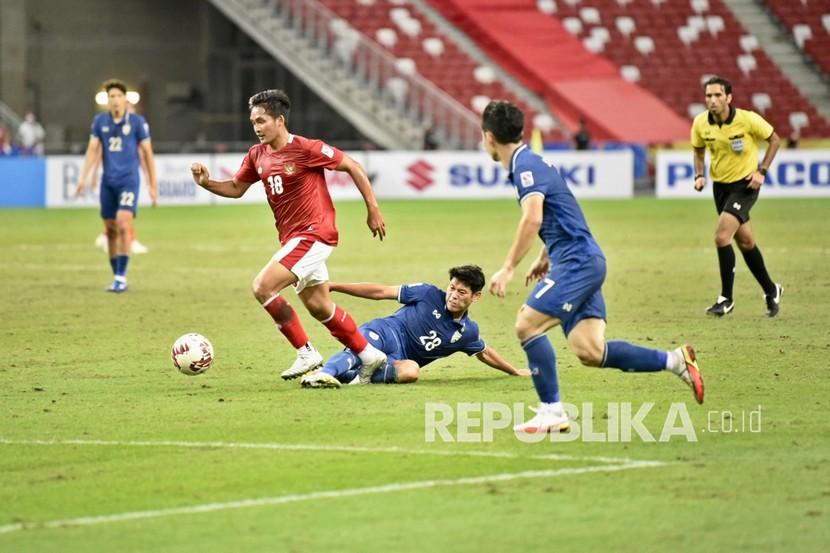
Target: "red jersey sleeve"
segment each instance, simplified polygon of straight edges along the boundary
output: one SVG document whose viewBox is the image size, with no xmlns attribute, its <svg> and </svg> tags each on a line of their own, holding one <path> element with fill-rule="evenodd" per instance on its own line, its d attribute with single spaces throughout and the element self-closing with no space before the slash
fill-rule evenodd
<svg viewBox="0 0 830 553">
<path fill-rule="evenodd" d="M 253 148 L 245 156 L 239 169 L 234 176 L 234 179 L 238 182 L 249 184 L 255 183 L 261 179 L 256 167 L 256 163 L 252 156 Z"/>
<path fill-rule="evenodd" d="M 339 166 L 343 159 L 344 155 L 342 151 L 325 143 L 322 140 L 317 139 L 313 140 L 308 140 L 306 144 L 306 149 L 308 154 L 307 167 L 311 168 L 315 168 L 319 167 L 332 170 Z"/>
</svg>

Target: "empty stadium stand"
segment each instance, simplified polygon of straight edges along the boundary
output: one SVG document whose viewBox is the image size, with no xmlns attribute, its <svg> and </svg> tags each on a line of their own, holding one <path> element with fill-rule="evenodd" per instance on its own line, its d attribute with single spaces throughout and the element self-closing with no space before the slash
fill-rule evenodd
<svg viewBox="0 0 830 553">
<path fill-rule="evenodd" d="M 428 79 L 473 111 L 480 113 L 491 98 L 509 99 L 522 107 L 528 116 L 530 125 L 542 130 L 545 140 L 562 140 L 567 137 L 551 117 L 543 113 L 538 113 L 505 87 L 496 77 L 492 68 L 478 63 L 446 36 L 409 2 L 390 0 L 319 0 L 327 7 L 358 31 L 382 46 L 398 59 L 398 70 L 403 73 L 416 72 Z M 402 97 L 408 93 L 400 82 L 393 78 L 387 83 L 391 96 Z"/>
<path fill-rule="evenodd" d="M 772 13 L 787 29 L 796 45 L 815 63 L 821 68 L 824 73 L 830 74 L 830 2 L 825 1 L 777 0 L 766 0 L 766 4 Z"/>
<path fill-rule="evenodd" d="M 544 97 L 558 117 L 569 124 L 574 124 L 579 117 L 585 117 L 595 137 L 601 139 L 663 143 L 681 140 L 688 135 L 688 121 L 668 108 L 659 96 L 623 79 L 614 64 L 588 50 L 579 39 L 573 35 L 556 15 L 556 4 L 547 4 L 548 10 L 542 11 L 533 0 L 510 1 L 498 0 L 431 0 L 431 5 L 440 10 L 451 21 L 462 28 L 496 59 L 506 66 L 527 86 Z M 599 20 L 599 13 L 586 14 L 587 21 Z"/>
<path fill-rule="evenodd" d="M 558 80 L 571 78 L 570 70 L 577 69 L 598 82 L 605 77 L 603 67 L 585 56 L 593 54 L 611 62 L 623 78 L 651 92 L 665 102 L 679 117 L 688 118 L 691 112 L 701 109 L 703 98 L 701 83 L 708 75 L 717 74 L 729 78 L 735 86 L 734 104 L 764 113 L 783 137 L 800 124 L 802 137 L 830 136 L 830 126 L 771 61 L 754 38 L 719 0 L 430 0 L 431 4 L 472 36 L 495 58 L 500 60 L 518 76 L 523 75 L 525 84 L 542 94 L 556 87 Z M 582 43 L 585 51 L 561 53 L 561 40 L 541 33 L 550 28 L 539 23 L 540 16 L 553 19 Z M 508 40 L 509 35 L 515 28 L 522 28 L 524 34 L 539 33 L 533 38 L 549 50 L 548 60 L 541 60 L 531 52 L 515 52 L 520 40 Z M 547 63 L 547 79 L 528 78 L 528 60 Z M 780 4 L 801 5 L 801 0 L 777 0 Z M 501 14 L 497 17 L 483 18 L 482 12 Z M 818 33 L 812 29 L 812 38 L 805 41 L 807 47 Z M 574 94 L 586 93 L 584 88 L 570 90 Z M 559 74 L 549 66 L 559 65 Z M 626 111 L 634 107 L 626 100 Z M 822 18 L 817 13 L 813 25 Z M 516 19 L 523 10 L 524 20 Z"/>
</svg>

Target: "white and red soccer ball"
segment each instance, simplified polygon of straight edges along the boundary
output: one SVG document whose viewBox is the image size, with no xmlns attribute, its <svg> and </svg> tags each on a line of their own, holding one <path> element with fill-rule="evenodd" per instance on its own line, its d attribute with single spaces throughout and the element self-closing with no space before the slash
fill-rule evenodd
<svg viewBox="0 0 830 553">
<path fill-rule="evenodd" d="M 214 358 L 214 350 L 212 345 L 209 340 L 200 334 L 196 333 L 188 333 L 177 339 L 173 345 L 171 353 L 174 366 L 182 373 L 188 375 L 197 375 L 207 371 L 213 362 Z"/>
</svg>

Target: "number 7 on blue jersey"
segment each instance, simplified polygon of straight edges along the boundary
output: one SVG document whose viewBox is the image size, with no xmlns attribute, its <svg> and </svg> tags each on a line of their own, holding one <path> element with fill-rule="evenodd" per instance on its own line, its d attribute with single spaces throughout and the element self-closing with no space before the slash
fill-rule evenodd
<svg viewBox="0 0 830 553">
<path fill-rule="evenodd" d="M 547 292 L 550 288 L 554 286 L 555 282 L 554 280 L 547 278 L 543 279 L 546 284 L 533 296 L 538 299 Z"/>
</svg>

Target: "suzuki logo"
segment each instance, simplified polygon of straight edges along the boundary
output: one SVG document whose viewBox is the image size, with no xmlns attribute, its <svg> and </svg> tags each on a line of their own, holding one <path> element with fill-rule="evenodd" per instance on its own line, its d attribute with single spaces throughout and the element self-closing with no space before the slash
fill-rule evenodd
<svg viewBox="0 0 830 553">
<path fill-rule="evenodd" d="M 421 191 L 433 185 L 434 181 L 432 175 L 434 168 L 431 164 L 423 160 L 419 160 L 406 168 L 410 175 L 406 183 L 418 191 Z"/>
</svg>

